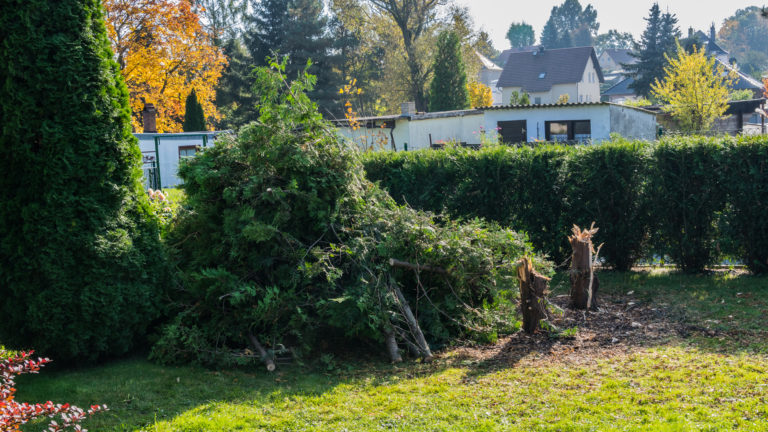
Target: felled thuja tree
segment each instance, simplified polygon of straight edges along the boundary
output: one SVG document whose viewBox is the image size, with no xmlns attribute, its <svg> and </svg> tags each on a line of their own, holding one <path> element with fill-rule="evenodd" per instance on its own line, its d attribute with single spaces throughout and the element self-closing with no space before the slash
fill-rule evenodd
<svg viewBox="0 0 768 432">
<path fill-rule="evenodd" d="M 166 361 L 192 360 L 208 363 L 237 359 L 268 359 L 285 348 L 302 355 L 341 342 L 366 340 L 390 349 L 391 358 L 397 361 L 403 348 L 428 359 L 432 349 L 460 335 L 492 337 L 499 326 L 510 322 L 499 317 L 500 292 L 514 289 L 515 262 L 524 254 L 531 254 L 530 248 L 518 234 L 474 221 L 462 225 L 445 219 L 437 224 L 435 216 L 396 205 L 389 195 L 365 179 L 357 153 L 342 141 L 305 95 L 313 80 L 308 76 L 286 85 L 280 63 L 257 70 L 256 94 L 260 95 L 259 121 L 243 129 L 237 138 L 221 141 L 186 164 L 180 172 L 192 211 L 180 220 L 169 241 L 182 274 L 182 288 L 168 291 L 177 315 L 153 350 L 153 357 Z"/>
<path fill-rule="evenodd" d="M 157 312 L 154 287 L 159 284 L 162 262 L 157 227 L 141 185 L 140 154 L 135 138 L 131 134 L 128 95 L 109 47 L 99 0 L 28 1 L 7 3 L 0 9 L 0 78 L 0 116 L 3 125 L 0 134 L 0 255 L 0 340 L 9 347 L 32 347 L 61 360 L 84 359 L 123 354 L 136 344 Z"/>
</svg>

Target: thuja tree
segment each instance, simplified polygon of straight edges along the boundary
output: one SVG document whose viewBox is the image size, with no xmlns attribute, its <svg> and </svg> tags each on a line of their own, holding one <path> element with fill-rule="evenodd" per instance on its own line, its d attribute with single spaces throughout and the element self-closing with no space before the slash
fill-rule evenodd
<svg viewBox="0 0 768 432">
<path fill-rule="evenodd" d="M 142 189 L 138 146 L 131 134 L 128 94 L 110 50 L 99 0 L 20 0 L 5 2 L 0 14 L 0 80 L 0 116 L 3 126 L 0 135 L 0 263 L 0 340 L 9 347 L 32 347 L 63 360 L 86 359 L 125 353 L 135 345 L 156 315 L 154 286 L 158 284 L 162 259 L 158 243 L 158 231 Z"/>
<path fill-rule="evenodd" d="M 193 89 L 186 99 L 185 114 L 183 124 L 183 132 L 192 132 L 205 131 L 206 129 L 205 115 L 202 107 L 197 98 L 195 90 Z"/>
<path fill-rule="evenodd" d="M 470 102 L 467 86 L 467 80 L 465 68 L 461 53 L 460 41 L 458 35 L 450 30 L 439 34 L 433 66 L 434 75 L 430 86 L 429 105 L 430 111 L 444 111 L 465 109 L 469 108 Z"/>
<path fill-rule="evenodd" d="M 475 221 L 460 224 L 397 205 L 387 193 L 365 179 L 358 154 L 340 138 L 305 95 L 313 79 L 305 77 L 285 86 L 280 64 L 272 64 L 272 69 L 258 68 L 254 94 L 260 95 L 258 121 L 242 129 L 237 138 L 222 139 L 180 169 L 191 212 L 181 219 L 169 239 L 182 275 L 183 287 L 167 292 L 177 313 L 152 353 L 164 361 L 194 360 L 209 363 L 248 357 L 249 344 L 261 358 L 285 347 L 296 353 L 316 352 L 326 345 L 367 341 L 383 348 L 388 345 L 393 360 L 399 359 L 399 349 L 409 348 L 427 358 L 431 348 L 459 336 L 492 337 L 500 327 L 514 323 L 514 312 L 500 314 L 505 292 L 516 290 L 515 263 L 524 254 L 532 255 L 530 247 L 519 234 Z M 409 306 L 419 313 L 408 315 Z"/>
</svg>

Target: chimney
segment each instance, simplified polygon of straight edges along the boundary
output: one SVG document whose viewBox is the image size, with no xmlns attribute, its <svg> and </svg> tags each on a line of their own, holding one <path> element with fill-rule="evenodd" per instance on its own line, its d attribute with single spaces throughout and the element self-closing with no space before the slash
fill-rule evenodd
<svg viewBox="0 0 768 432">
<path fill-rule="evenodd" d="M 144 108 L 141 113 L 143 121 L 143 133 L 157 133 L 156 121 L 157 111 L 152 103 L 145 103 Z"/>
<path fill-rule="evenodd" d="M 716 32 L 715 25 L 713 22 L 710 29 L 710 39 L 712 43 L 716 43 Z"/>
<path fill-rule="evenodd" d="M 413 115 L 417 113 L 416 108 L 415 102 L 405 102 L 401 104 L 401 114 L 404 116 L 408 116 Z"/>
</svg>

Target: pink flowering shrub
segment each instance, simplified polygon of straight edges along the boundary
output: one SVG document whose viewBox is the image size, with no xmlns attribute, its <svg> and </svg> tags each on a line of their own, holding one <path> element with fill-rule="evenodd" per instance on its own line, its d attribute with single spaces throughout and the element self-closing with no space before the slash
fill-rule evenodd
<svg viewBox="0 0 768 432">
<path fill-rule="evenodd" d="M 87 411 L 69 404 L 55 404 L 51 401 L 33 404 L 17 402 L 14 398 L 16 391 L 14 378 L 18 375 L 26 373 L 38 373 L 41 368 L 52 360 L 45 358 L 31 359 L 32 351 L 9 356 L 5 351 L 0 351 L 0 431 L 5 432 L 20 431 L 21 426 L 37 418 L 48 417 L 52 418 L 47 430 L 51 432 L 60 431 L 71 428 L 75 431 L 87 431 L 78 424 L 84 419 L 97 412 L 107 410 L 106 405 L 93 405 Z"/>
</svg>

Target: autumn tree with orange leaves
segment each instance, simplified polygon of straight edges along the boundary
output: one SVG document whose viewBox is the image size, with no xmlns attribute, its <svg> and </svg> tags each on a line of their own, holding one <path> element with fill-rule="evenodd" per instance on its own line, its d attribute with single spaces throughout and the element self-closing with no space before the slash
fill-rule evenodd
<svg viewBox="0 0 768 432">
<path fill-rule="evenodd" d="M 227 62 L 222 50 L 214 45 L 212 38 L 203 28 L 200 18 L 192 9 L 189 0 L 104 0 L 109 38 L 129 90 L 134 131 L 141 131 L 141 112 L 145 103 L 153 103 L 158 110 L 157 125 L 158 132 L 181 132 L 186 98 L 194 88 L 209 125 L 214 123 L 221 118 L 214 104 L 216 85 Z"/>
</svg>

